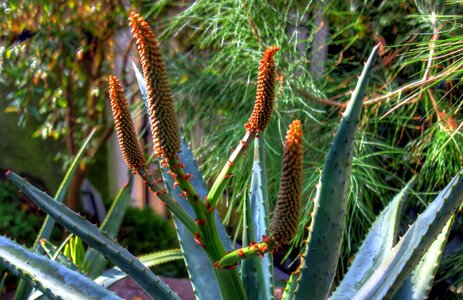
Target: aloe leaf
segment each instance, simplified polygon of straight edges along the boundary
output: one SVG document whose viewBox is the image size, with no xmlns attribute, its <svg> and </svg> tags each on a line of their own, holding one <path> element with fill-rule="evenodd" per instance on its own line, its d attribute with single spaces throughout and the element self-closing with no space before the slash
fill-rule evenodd
<svg viewBox="0 0 463 300">
<path fill-rule="evenodd" d="M 376 58 L 379 45 L 373 48 L 368 60 L 365 65 L 348 105 L 344 113 L 328 154 L 317 189 L 312 222 L 310 226 L 308 241 L 300 267 L 300 275 L 296 292 L 296 299 L 326 299 L 333 283 L 339 257 L 345 222 L 346 198 L 346 192 L 350 176 L 355 136 L 360 119 L 364 94 Z"/>
<path fill-rule="evenodd" d="M 97 129 L 93 129 L 88 136 L 79 150 L 71 164 L 67 170 L 65 175 L 54 197 L 58 202 L 62 203 L 66 194 L 68 187 L 78 165 L 89 143 L 93 137 Z M 37 236 L 33 246 L 34 251 L 38 251 L 39 253 L 43 254 L 42 249 L 39 244 L 41 239 L 49 239 L 51 235 L 53 228 L 55 224 L 55 221 L 47 215 Z M 25 300 L 33 289 L 22 280 L 20 280 L 18 287 L 15 293 L 14 300 Z"/>
<path fill-rule="evenodd" d="M 180 246 L 183 253 L 185 262 L 194 292 L 198 299 L 221 299 L 220 290 L 210 261 L 203 249 L 195 242 L 192 234 L 178 219 L 174 217 L 174 221 Z M 185 165 L 184 171 L 192 175 L 190 181 L 193 186 L 202 199 L 207 195 L 207 189 L 194 157 L 186 142 L 182 137 L 181 144 L 181 151 L 180 162 Z M 178 188 L 174 188 L 174 182 L 172 176 L 167 174 L 168 168 L 162 168 L 163 179 L 170 193 L 183 209 L 193 218 L 195 218 L 194 212 L 187 200 L 179 196 L 181 192 Z M 231 243 L 230 239 L 226 233 L 220 218 L 216 211 L 215 216 L 217 229 L 221 240 L 227 251 L 231 249 Z"/>
<path fill-rule="evenodd" d="M 398 300 L 415 300 L 426 299 L 428 293 L 431 288 L 433 280 L 435 275 L 446 243 L 449 235 L 451 226 L 454 220 L 454 215 L 447 223 L 442 231 L 434 242 L 418 265 L 404 283 L 393 299 Z"/>
<path fill-rule="evenodd" d="M 295 297 L 295 291 L 297 286 L 297 282 L 298 274 L 296 273 L 292 273 L 288 279 L 281 299 L 284 300 L 293 300 Z"/>
<path fill-rule="evenodd" d="M 142 74 L 136 64 L 132 60 L 132 66 L 134 70 L 135 75 L 143 101 L 144 101 L 145 109 L 148 112 L 147 94 L 146 89 L 146 85 Z"/>
<path fill-rule="evenodd" d="M 172 249 L 170 250 L 165 250 L 156 252 L 151 254 L 140 256 L 138 257 L 141 263 L 143 263 L 147 267 L 151 267 L 155 266 L 172 261 L 182 259 L 184 258 L 180 249 Z M 95 279 L 95 282 L 102 286 L 107 288 L 128 276 L 117 267 L 114 267 L 102 273 L 102 275 Z"/>
<path fill-rule="evenodd" d="M 100 227 L 100 230 L 105 233 L 111 238 L 115 238 L 118 233 L 130 201 L 130 195 L 133 184 L 133 175 L 129 174 L 129 183 L 120 189 L 111 206 L 109 211 Z M 106 260 L 103 255 L 93 248 L 89 248 L 86 253 L 83 264 L 85 270 L 91 278 L 95 278 L 102 273 L 106 265 Z"/>
<path fill-rule="evenodd" d="M 172 261 L 182 259 L 183 257 L 180 249 L 172 249 L 168 250 L 165 250 L 137 257 L 146 267 L 151 267 L 155 266 Z M 119 281 L 127 277 L 128 275 L 120 270 L 118 267 L 113 267 L 105 272 L 100 276 L 94 280 L 94 282 L 106 288 L 110 287 Z M 30 296 L 28 300 L 38 299 L 43 295 L 41 292 L 37 292 Z"/>
<path fill-rule="evenodd" d="M 357 293 L 354 299 L 378 299 L 386 297 L 390 298 L 398 291 L 410 274 L 415 268 L 442 231 L 450 218 L 454 213 L 463 200 L 463 171 L 460 171 L 451 181 L 439 194 L 436 198 L 417 219 L 410 227 L 401 239 Z"/>
<path fill-rule="evenodd" d="M 10 171 L 6 174 L 8 178 L 43 211 L 52 217 L 69 231 L 78 236 L 90 246 L 96 249 L 135 280 L 148 294 L 157 299 L 178 299 L 178 297 L 159 277 L 155 275 L 147 268 L 135 257 L 123 247 L 110 238 L 100 232 L 96 226 L 74 212 L 35 187 L 16 174 Z"/>
<path fill-rule="evenodd" d="M 4 237 L 0 236 L 0 261 L 12 272 L 26 279 L 35 287 L 41 290 L 44 294 L 53 299 L 122 299 L 113 293 L 98 285 L 88 278 L 57 263 L 48 259 L 44 256 L 33 252 L 26 248 Z"/>
<path fill-rule="evenodd" d="M 245 200 L 244 219 L 243 244 L 246 245 L 251 241 L 262 242 L 262 235 L 268 235 L 268 217 L 269 211 L 268 204 L 267 185 L 265 163 L 264 140 L 263 135 L 259 138 L 256 138 L 254 144 L 254 158 L 249 198 Z M 248 299 L 274 299 L 273 282 L 273 262 L 271 254 L 267 253 L 262 258 L 258 257 L 253 257 L 243 260 L 241 264 L 241 275 Z"/>
<path fill-rule="evenodd" d="M 392 200 L 381 213 L 373 224 L 356 255 L 354 260 L 340 284 L 330 298 L 331 300 L 350 299 L 355 295 L 359 288 L 377 268 L 385 257 L 390 253 L 395 243 L 397 235 L 397 226 L 400 222 L 401 208 L 407 197 L 410 189 L 414 182 L 413 178 Z"/>
</svg>

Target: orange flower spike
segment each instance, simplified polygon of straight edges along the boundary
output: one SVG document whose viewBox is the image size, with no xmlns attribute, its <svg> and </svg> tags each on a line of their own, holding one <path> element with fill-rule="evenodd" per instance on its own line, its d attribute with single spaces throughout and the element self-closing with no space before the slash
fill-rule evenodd
<svg viewBox="0 0 463 300">
<path fill-rule="evenodd" d="M 301 203 L 303 163 L 302 126 L 300 120 L 295 120 L 291 124 L 287 133 L 283 157 L 282 169 L 280 182 L 279 193 L 270 227 L 271 236 L 277 245 L 284 244 L 290 244 L 298 228 L 300 217 Z"/>
<path fill-rule="evenodd" d="M 245 128 L 247 131 L 260 132 L 264 131 L 269 124 L 271 115 L 273 108 L 276 73 L 276 68 L 273 55 L 281 48 L 274 46 L 266 50 L 260 63 L 256 96 L 255 105 L 247 124 L 245 124 Z"/>
<path fill-rule="evenodd" d="M 129 108 L 124 93 L 122 86 L 119 80 L 116 76 L 109 76 L 109 92 L 111 103 L 112 112 L 114 117 L 116 132 L 123 157 L 128 167 L 134 172 L 145 166 L 146 162 L 142 149 L 138 141 L 138 138 L 131 117 Z"/>
<path fill-rule="evenodd" d="M 151 30 L 149 24 L 138 14 L 131 12 L 129 19 L 129 23 L 132 28 L 132 32 L 136 41 L 142 67 L 143 76 L 146 83 L 148 107 L 152 133 L 154 150 L 159 157 L 163 157 L 169 159 L 176 157 L 176 153 L 180 151 L 180 145 L 179 126 L 175 112 L 173 98 L 168 83 L 167 75 L 159 46 L 159 42 Z"/>
</svg>

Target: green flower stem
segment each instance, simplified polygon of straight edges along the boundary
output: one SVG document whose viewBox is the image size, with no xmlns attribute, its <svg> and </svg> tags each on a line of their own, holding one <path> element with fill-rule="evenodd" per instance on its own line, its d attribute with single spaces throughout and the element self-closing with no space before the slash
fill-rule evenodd
<svg viewBox="0 0 463 300">
<path fill-rule="evenodd" d="M 240 248 L 230 252 L 223 256 L 220 260 L 215 263 L 216 267 L 220 269 L 231 267 L 235 265 L 242 260 L 250 257 L 261 256 L 266 253 L 270 252 L 274 249 L 276 244 L 270 239 L 266 239 L 266 240 L 260 243 L 252 243 L 247 247 Z"/>
<path fill-rule="evenodd" d="M 141 168 L 137 170 L 138 174 L 142 177 L 146 184 L 166 205 L 175 216 L 179 218 L 183 224 L 187 227 L 192 234 L 193 234 L 199 231 L 198 227 L 194 221 L 182 207 L 174 200 L 171 197 L 168 193 L 166 193 L 164 188 L 157 184 L 152 174 L 145 168 Z"/>
<path fill-rule="evenodd" d="M 221 293 L 223 300 L 247 299 L 242 281 L 237 270 L 233 268 L 227 269 L 222 269 L 218 268 L 214 265 L 213 267 Z M 216 228 L 214 214 L 209 212 L 207 215 L 206 223 L 200 226 L 199 224 L 205 245 L 205 250 L 212 263 L 213 264 L 226 254 L 226 251 L 221 241 Z"/>
<path fill-rule="evenodd" d="M 217 204 L 220 199 L 223 192 L 227 184 L 228 180 L 232 175 L 234 167 L 241 157 L 243 156 L 247 149 L 253 141 L 257 134 L 256 132 L 247 131 L 245 135 L 231 155 L 221 171 L 209 192 L 206 199 L 208 207 L 214 208 Z"/>
<path fill-rule="evenodd" d="M 216 227 L 213 209 L 207 209 L 205 204 L 189 180 L 189 174 L 185 173 L 182 165 L 176 158 L 172 158 L 165 161 L 169 167 L 170 173 L 174 178 L 176 183 L 183 192 L 183 196 L 189 201 L 195 213 L 197 226 L 200 229 L 194 235 L 196 243 L 202 246 L 209 258 L 212 264 L 221 258 L 226 252 L 218 234 Z M 217 279 L 221 293 L 223 299 L 231 300 L 238 299 L 246 299 L 244 287 L 237 271 L 232 269 L 224 270 L 214 268 L 215 275 Z"/>
<path fill-rule="evenodd" d="M 193 186 L 189 180 L 190 174 L 185 173 L 182 165 L 177 158 L 173 158 L 166 160 L 170 171 L 169 173 L 174 177 L 176 183 L 183 192 L 183 197 L 187 199 L 193 208 L 197 219 L 197 223 L 199 224 L 202 222 L 199 220 L 206 220 L 206 207 L 196 190 Z"/>
<path fill-rule="evenodd" d="M 222 269 L 214 268 L 215 275 L 217 279 L 219 286 L 221 292 L 222 300 L 232 300 L 241 299 L 245 300 L 247 299 L 242 282 L 238 273 L 236 269 Z"/>
</svg>

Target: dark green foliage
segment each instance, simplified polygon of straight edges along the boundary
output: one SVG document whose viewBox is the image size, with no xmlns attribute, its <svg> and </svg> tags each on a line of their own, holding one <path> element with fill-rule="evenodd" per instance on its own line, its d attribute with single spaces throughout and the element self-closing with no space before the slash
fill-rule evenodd
<svg viewBox="0 0 463 300">
<path fill-rule="evenodd" d="M 126 246 L 130 252 L 137 256 L 152 252 L 159 250 L 169 249 L 178 247 L 178 244 L 175 230 L 171 222 L 162 217 L 157 214 L 149 207 L 143 209 L 139 209 L 134 207 L 128 207 L 124 220 L 121 226 L 118 239 L 122 246 Z"/>
<path fill-rule="evenodd" d="M 34 241 L 36 235 L 44 218 L 44 215 L 40 213 L 34 205 L 20 196 L 20 194 L 15 186 L 7 182 L 0 182 L 0 234 L 6 236 L 13 237 L 20 243 L 30 246 Z"/>
<path fill-rule="evenodd" d="M 65 167 L 77 152 L 81 143 L 94 127 L 98 127 L 97 137 L 89 146 L 66 199 L 67 205 L 74 209 L 78 208 L 79 189 L 85 176 L 87 165 L 91 163 L 94 156 L 110 136 L 112 127 L 104 115 L 106 81 L 114 56 L 114 44 L 113 35 L 123 24 L 124 9 L 121 0 L 106 0 L 92 1 L 84 0 L 60 2 L 52 1 L 19 1 L 13 0 L 4 3 L 0 12 L 3 21 L 0 26 L 0 90 L 6 105 L 5 112 L 15 113 L 18 125 L 25 125 L 28 120 L 36 121 L 27 124 L 33 128 L 32 136 L 59 140 L 62 147 L 46 157 L 53 159 L 58 158 Z M 14 143 L 4 143 L 9 146 Z"/>
</svg>

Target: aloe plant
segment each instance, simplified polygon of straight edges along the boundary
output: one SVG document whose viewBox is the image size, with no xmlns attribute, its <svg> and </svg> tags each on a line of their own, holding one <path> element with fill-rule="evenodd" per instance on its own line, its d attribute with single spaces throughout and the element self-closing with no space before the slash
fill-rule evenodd
<svg viewBox="0 0 463 300">
<path fill-rule="evenodd" d="M 109 91 L 116 130 L 123 157 L 129 169 L 143 179 L 149 189 L 162 200 L 173 214 L 182 253 L 175 251 L 139 258 L 134 256 L 114 240 L 122 215 L 108 217 L 102 228 L 98 228 L 51 197 L 37 189 L 10 170 L 6 176 L 42 210 L 76 236 L 67 249 L 78 258 L 71 261 L 60 253 L 60 249 L 42 240 L 42 247 L 52 260 L 33 252 L 5 238 L 0 238 L 1 261 L 12 271 L 31 283 L 45 295 L 52 298 L 118 298 L 103 288 L 122 278 L 129 275 L 154 299 L 178 299 L 177 295 L 157 276 L 146 267 L 152 264 L 182 257 L 185 261 L 197 299 L 274 299 L 272 254 L 284 244 L 290 244 L 301 223 L 303 176 L 303 122 L 295 120 L 290 124 L 285 140 L 279 194 L 270 220 L 265 164 L 265 131 L 272 114 L 277 66 L 273 58 L 279 48 L 271 47 L 264 52 L 260 65 L 255 105 L 248 122 L 244 127 L 242 138 L 208 191 L 191 151 L 181 135 L 158 41 L 145 20 L 137 14 L 131 13 L 130 24 L 139 50 L 142 72 L 135 68 L 138 82 L 144 98 L 152 129 L 154 150 L 159 160 L 163 178 L 155 178 L 148 166 L 143 149 L 139 143 L 122 86 L 116 76 L 109 77 Z M 413 183 L 408 184 L 382 212 L 372 227 L 346 275 L 338 285 L 334 282 L 340 251 L 345 220 L 346 192 L 354 152 L 353 145 L 360 120 L 365 89 L 372 72 L 379 46 L 374 47 L 343 115 L 326 159 L 317 189 L 306 245 L 297 270 L 288 280 L 283 299 L 378 299 L 386 298 L 409 299 L 425 298 L 428 292 L 456 210 L 463 200 L 463 171 L 459 172 L 400 238 L 397 232 L 402 206 Z M 217 207 L 234 172 L 243 172 L 235 166 L 254 143 L 254 162 L 249 193 L 246 197 L 243 219 L 243 248 L 233 249 L 217 211 Z M 102 274 L 105 258 L 117 266 Z M 124 211 L 127 203 L 121 195 L 114 205 Z M 86 268 L 95 261 L 97 265 L 89 269 L 91 280 L 78 268 Z M 84 259 L 80 240 L 90 247 Z"/>
</svg>

